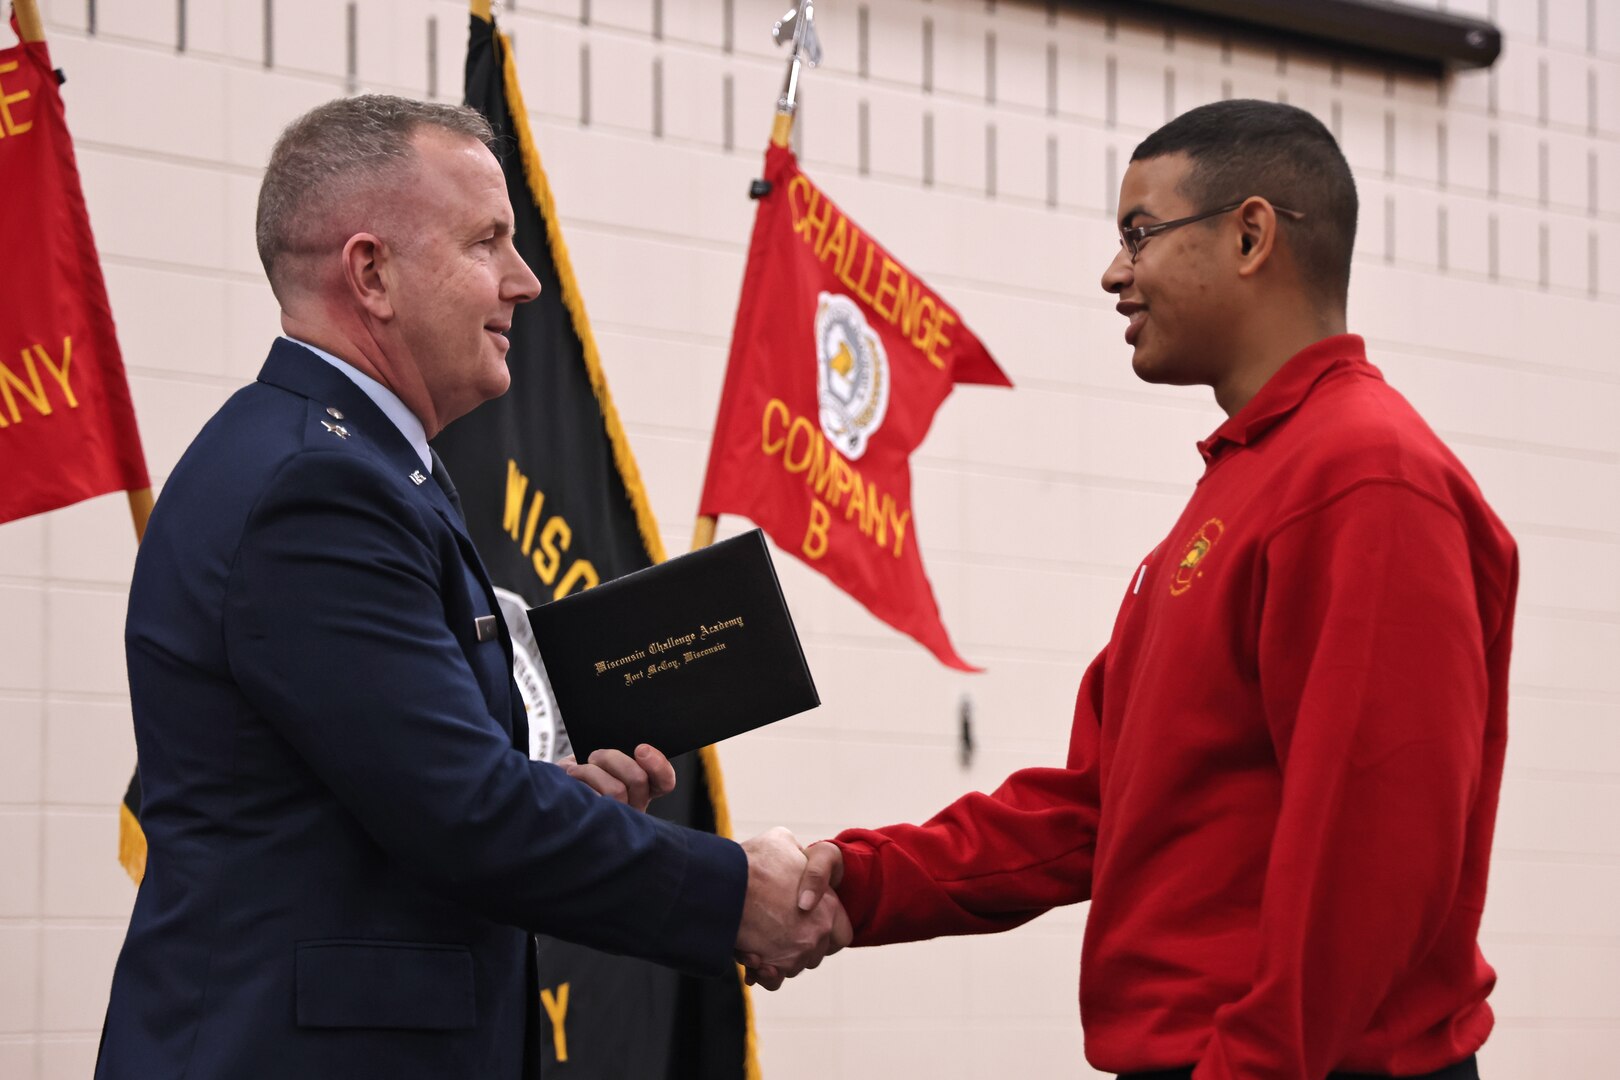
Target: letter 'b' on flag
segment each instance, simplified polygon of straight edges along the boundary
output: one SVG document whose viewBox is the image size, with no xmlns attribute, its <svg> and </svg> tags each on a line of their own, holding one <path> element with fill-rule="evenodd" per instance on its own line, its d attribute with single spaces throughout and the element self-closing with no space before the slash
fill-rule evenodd
<svg viewBox="0 0 1620 1080">
<path fill-rule="evenodd" d="M 771 188 L 759 203 L 699 514 L 737 513 L 753 520 L 778 544 L 830 578 L 881 619 L 925 645 L 943 664 L 965 671 L 979 670 L 960 658 L 948 637 L 923 566 L 911 494 L 909 456 L 925 436 L 938 408 L 957 382 L 1012 386 L 955 310 L 847 216 L 803 174 L 789 148 L 772 145 L 766 153 L 765 177 Z"/>
<path fill-rule="evenodd" d="M 5 480 L 0 485 L 0 523 L 44 512 L 112 491 L 145 489 L 149 482 L 54 71 L 44 42 L 28 42 L 0 51 L 0 285 L 0 456 Z"/>
</svg>

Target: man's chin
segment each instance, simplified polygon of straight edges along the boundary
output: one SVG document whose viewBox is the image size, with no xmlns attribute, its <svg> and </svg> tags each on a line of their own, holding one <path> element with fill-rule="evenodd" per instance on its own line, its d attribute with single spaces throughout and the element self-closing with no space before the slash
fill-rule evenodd
<svg viewBox="0 0 1620 1080">
<path fill-rule="evenodd" d="M 481 388 L 485 402 L 502 396 L 510 389 L 511 381 L 510 373 L 504 362 L 500 364 L 498 372 L 492 372 Z"/>
<path fill-rule="evenodd" d="M 1168 381 L 1164 376 L 1151 350 L 1144 350 L 1141 346 L 1137 346 L 1133 351 L 1131 359 L 1131 365 L 1133 372 L 1139 380 L 1151 384 L 1159 384 Z"/>
<path fill-rule="evenodd" d="M 503 362 L 483 372 L 476 382 L 466 383 L 467 395 L 457 402 L 457 407 L 454 415 L 442 421 L 447 424 L 471 412 L 486 402 L 501 397 L 509 390 L 511 381 L 509 372 Z"/>
<path fill-rule="evenodd" d="M 1131 362 L 1132 370 L 1139 380 L 1149 384 L 1183 386 L 1203 383 L 1185 364 L 1178 363 L 1173 359 L 1138 346 L 1132 356 Z"/>
<path fill-rule="evenodd" d="M 510 388 L 511 376 L 505 351 L 497 351 L 492 349 L 485 354 L 484 367 L 479 373 L 477 388 L 481 395 L 481 400 L 488 400 L 503 395 Z"/>
</svg>

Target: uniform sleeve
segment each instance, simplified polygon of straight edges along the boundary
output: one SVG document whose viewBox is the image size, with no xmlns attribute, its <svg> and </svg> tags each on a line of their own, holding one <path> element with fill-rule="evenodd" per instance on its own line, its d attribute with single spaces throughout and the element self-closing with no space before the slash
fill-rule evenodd
<svg viewBox="0 0 1620 1080">
<path fill-rule="evenodd" d="M 1098 814 L 1098 739 L 1105 652 L 1093 661 L 1080 686 L 1067 764 L 1064 768 L 1030 768 L 1014 773 L 993 794 L 972 793 L 956 801 L 924 824 L 846 831 L 835 838 L 844 858 L 844 878 L 838 890 L 855 930 L 854 945 L 875 945 L 947 935 L 997 932 L 1013 928 L 1055 907 L 1089 899 Z"/>
<path fill-rule="evenodd" d="M 730 840 L 670 825 L 595 794 L 550 764 L 529 761 L 490 710 L 448 621 L 440 592 L 441 572 L 463 573 L 450 535 L 428 528 L 420 509 L 355 456 L 307 453 L 288 462 L 253 512 L 229 578 L 224 623 L 228 663 L 244 694 L 388 855 L 428 885 L 492 919 L 606 950 L 708 973 L 728 971 L 746 884 L 746 858 Z"/>
<path fill-rule="evenodd" d="M 1281 529 L 1267 545 L 1258 668 L 1267 718 L 1283 776 L 1281 804 L 1264 883 L 1256 976 L 1246 995 L 1216 1011 L 1212 1039 L 1194 1073 L 1196 1080 L 1320 1080 L 1364 1033 L 1395 981 L 1429 950 L 1457 903 L 1467 823 L 1479 789 L 1488 692 L 1485 651 L 1467 534 L 1452 511 L 1413 489 L 1391 481 L 1363 484 Z"/>
</svg>

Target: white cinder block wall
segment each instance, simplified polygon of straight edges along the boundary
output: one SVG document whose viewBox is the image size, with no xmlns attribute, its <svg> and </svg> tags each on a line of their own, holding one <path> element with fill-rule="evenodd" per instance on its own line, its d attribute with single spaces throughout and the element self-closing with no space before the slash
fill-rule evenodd
<svg viewBox="0 0 1620 1080">
<path fill-rule="evenodd" d="M 818 8 L 827 66 L 807 76 L 798 138 L 806 167 L 851 213 L 955 302 L 1019 385 L 1014 393 L 968 387 L 948 401 L 915 464 L 918 530 L 948 624 L 964 654 L 990 667 L 978 678 L 949 672 L 787 556 L 779 563 L 825 700 L 824 708 L 723 747 L 732 810 L 744 834 L 783 822 L 810 839 L 849 825 L 914 820 L 1024 764 L 1061 762 L 1075 686 L 1138 559 L 1167 529 L 1200 470 L 1193 444 L 1220 420 L 1205 391 L 1150 388 L 1133 381 L 1119 319 L 1095 283 L 1116 245 L 1111 213 L 1119 175 L 1136 141 L 1176 112 L 1227 95 L 1286 99 L 1316 111 L 1339 135 L 1356 170 L 1364 207 L 1350 313 L 1377 361 L 1466 461 L 1524 549 L 1511 740 L 1484 947 L 1502 975 L 1484 1068 L 1492 1080 L 1611 1076 L 1620 1045 L 1620 516 L 1620 6 L 1608 0 L 1429 0 L 1498 20 L 1507 43 L 1495 70 L 1438 80 L 1196 29 L 1160 15 L 1117 19 L 1059 4 L 949 0 L 827 0 Z M 44 0 L 149 461 L 159 483 L 210 411 L 257 370 L 277 321 L 251 242 L 260 167 L 280 126 L 311 105 L 354 88 L 459 99 L 466 9 L 452 0 Z M 785 0 L 518 0 L 504 16 L 609 375 L 671 550 L 687 545 L 753 209 L 743 194 L 758 165 L 783 64 L 767 35 Z M 116 864 L 116 807 L 134 757 L 120 636 L 134 546 L 122 497 L 114 496 L 0 529 L 0 1077 L 86 1077 L 133 891 Z M 1074 997 L 1084 908 L 1056 912 L 1013 934 L 847 953 L 755 1007 L 768 1078 L 1086 1076 Z M 961 697 L 971 696 L 980 752 L 960 765 L 954 735 Z"/>
</svg>

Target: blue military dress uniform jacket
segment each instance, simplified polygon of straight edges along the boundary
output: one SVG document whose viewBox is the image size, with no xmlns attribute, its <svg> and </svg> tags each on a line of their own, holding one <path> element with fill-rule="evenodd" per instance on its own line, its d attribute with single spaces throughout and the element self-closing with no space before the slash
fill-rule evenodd
<svg viewBox="0 0 1620 1080">
<path fill-rule="evenodd" d="M 733 842 L 670 825 L 598 796 L 553 766 L 531 761 L 505 631 L 479 634 L 477 620 L 499 613 L 490 584 L 459 516 L 402 435 L 356 385 L 308 350 L 284 338 L 275 344 L 257 382 L 238 392 L 204 428 L 167 481 L 136 560 L 125 638 L 150 856 L 113 981 L 97 1078 L 514 1078 L 538 1072 L 533 1040 L 538 1005 L 530 930 L 706 974 L 728 971 L 746 883 L 746 858 Z"/>
</svg>

